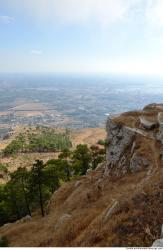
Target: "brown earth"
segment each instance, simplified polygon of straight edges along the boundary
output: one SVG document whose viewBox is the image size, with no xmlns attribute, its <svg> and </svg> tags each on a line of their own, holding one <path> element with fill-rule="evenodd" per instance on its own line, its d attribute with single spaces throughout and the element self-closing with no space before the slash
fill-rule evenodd
<svg viewBox="0 0 163 250">
<path fill-rule="evenodd" d="M 53 195 L 45 218 L 39 217 L 39 214 L 33 216 L 31 222 L 13 224 L 0 228 L 0 234 L 7 236 L 11 245 L 19 247 L 34 246 L 40 247 L 58 246 L 62 247 L 69 246 L 81 247 L 90 246 L 98 247 L 133 246 L 151 246 L 153 241 L 159 237 L 161 225 L 163 222 L 163 181 L 161 176 L 163 175 L 163 167 L 160 163 L 159 156 L 155 151 L 155 146 L 151 140 L 148 141 L 153 153 L 153 159 L 155 163 L 151 169 L 134 174 L 129 174 L 121 178 L 117 178 L 111 179 L 102 177 L 102 172 L 99 170 L 81 178 L 77 181 L 70 182 L 65 184 Z M 117 204 L 112 213 L 108 214 L 116 203 Z M 67 220 L 60 219 L 64 216 L 67 215 Z"/>
<path fill-rule="evenodd" d="M 28 222 L 19 222 L 4 226 L 0 230 L 0 235 L 6 236 L 11 246 L 20 247 L 59 247 L 143 247 L 151 246 L 154 240 L 159 238 L 161 226 L 163 222 L 163 162 L 160 158 L 161 143 L 146 133 L 144 134 L 137 134 L 137 140 L 142 154 L 150 159 L 151 163 L 149 167 L 134 173 L 129 172 L 124 176 L 106 176 L 103 170 L 107 167 L 105 162 L 102 166 L 77 180 L 66 183 L 57 191 L 53 195 L 49 203 L 46 208 L 46 216 L 42 219 L 39 211 L 33 215 L 32 220 Z M 74 145 L 83 142 L 94 143 L 95 133 L 101 140 L 102 130 L 84 130 L 84 134 L 77 134 L 73 142 Z M 126 124 L 132 128 L 138 125 L 136 117 L 138 117 L 137 113 L 130 114 L 118 117 L 116 121 Z"/>
<path fill-rule="evenodd" d="M 85 128 L 87 129 L 78 130 L 72 133 L 72 141 L 73 147 L 75 147 L 80 144 L 86 144 L 90 146 L 97 143 L 99 141 L 97 140 L 103 139 L 103 141 L 106 137 L 106 133 L 105 129 L 101 128 Z"/>
</svg>

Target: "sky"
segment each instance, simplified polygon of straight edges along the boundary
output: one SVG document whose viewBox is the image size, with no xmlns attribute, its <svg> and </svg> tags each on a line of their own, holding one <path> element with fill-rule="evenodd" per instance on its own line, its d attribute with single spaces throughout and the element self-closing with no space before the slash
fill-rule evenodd
<svg viewBox="0 0 163 250">
<path fill-rule="evenodd" d="M 113 74 L 159 75 L 163 76 L 163 0 L 0 0 L 0 73 L 86 73 Z"/>
</svg>

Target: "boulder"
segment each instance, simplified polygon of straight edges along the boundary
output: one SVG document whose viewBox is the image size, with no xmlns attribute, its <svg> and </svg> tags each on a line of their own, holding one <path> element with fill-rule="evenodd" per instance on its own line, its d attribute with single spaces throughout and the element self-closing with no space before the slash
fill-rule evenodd
<svg viewBox="0 0 163 250">
<path fill-rule="evenodd" d="M 32 219 L 33 218 L 29 215 L 26 216 L 17 221 L 16 220 L 16 224 L 30 222 Z"/>
<path fill-rule="evenodd" d="M 81 185 L 81 181 L 76 181 L 75 185 L 73 186 L 76 188 L 80 186 Z"/>
<path fill-rule="evenodd" d="M 32 217 L 29 215 L 28 215 L 21 219 L 22 221 L 23 222 L 28 222 L 32 220 Z"/>
<path fill-rule="evenodd" d="M 113 206 L 109 206 L 106 211 L 103 221 L 104 223 L 115 213 L 116 213 L 119 207 L 119 202 L 115 200 L 112 205 Z"/>
<path fill-rule="evenodd" d="M 142 126 L 143 127 L 148 130 L 154 129 L 154 128 L 158 127 L 158 121 L 157 120 L 155 121 L 150 121 L 147 117 L 143 116 L 141 116 L 140 119 L 140 123 Z"/>
<path fill-rule="evenodd" d="M 6 228 L 12 225 L 12 223 L 7 223 L 5 224 L 1 227 Z"/>
<path fill-rule="evenodd" d="M 93 170 L 92 169 L 88 169 L 86 173 L 86 175 L 89 175 Z"/>
<path fill-rule="evenodd" d="M 61 226 L 66 222 L 70 220 L 72 216 L 69 214 L 63 214 L 58 220 L 57 224 L 55 225 L 55 229 L 57 229 Z"/>
<path fill-rule="evenodd" d="M 161 238 L 163 238 L 163 226 L 162 224 L 161 231 Z"/>
<path fill-rule="evenodd" d="M 163 239 L 159 239 L 157 240 L 153 243 L 152 247 L 163 247 Z"/>
<path fill-rule="evenodd" d="M 163 247 L 163 224 L 161 228 L 161 233 L 160 237 L 162 238 L 158 239 L 155 241 L 154 242 L 152 246 L 153 247 Z"/>
</svg>

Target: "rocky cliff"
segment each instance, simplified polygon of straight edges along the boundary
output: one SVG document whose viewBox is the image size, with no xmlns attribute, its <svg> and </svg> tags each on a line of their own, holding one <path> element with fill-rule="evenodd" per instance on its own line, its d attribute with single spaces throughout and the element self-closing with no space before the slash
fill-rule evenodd
<svg viewBox="0 0 163 250">
<path fill-rule="evenodd" d="M 107 165 L 105 171 L 109 175 L 122 175 L 128 172 L 136 172 L 142 170 L 140 169 L 149 168 L 153 163 L 153 157 L 149 154 L 150 148 L 150 144 L 146 143 L 149 141 L 154 143 L 160 143 L 160 148 L 159 152 L 161 157 L 162 153 L 163 135 L 163 105 L 159 104 L 152 104 L 145 107 L 142 111 L 128 112 L 124 113 L 119 116 L 111 117 L 108 118 L 106 127 L 107 133 L 107 140 L 108 144 L 107 151 L 107 159 L 106 157 Z"/>
<path fill-rule="evenodd" d="M 47 214 L 45 218 L 34 215 L 30 221 L 23 221 L 16 223 L 6 225 L 0 229 L 0 235 L 6 236 L 12 246 L 105 246 L 103 247 L 124 246 L 132 247 L 137 246 L 151 246 L 154 241 L 160 237 L 161 227 L 163 223 L 163 117 L 163 104 L 152 104 L 145 107 L 143 110 L 124 113 L 120 115 L 108 118 L 106 126 L 107 134 L 107 143 L 106 162 L 97 167 L 96 171 L 88 171 L 88 174 L 65 184 L 54 194 L 47 207 Z"/>
</svg>

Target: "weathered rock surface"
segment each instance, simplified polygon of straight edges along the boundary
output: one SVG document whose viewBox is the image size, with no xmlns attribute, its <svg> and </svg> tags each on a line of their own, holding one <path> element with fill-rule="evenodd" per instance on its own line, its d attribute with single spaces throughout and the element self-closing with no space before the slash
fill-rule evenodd
<svg viewBox="0 0 163 250">
<path fill-rule="evenodd" d="M 153 247 L 163 247 L 163 224 L 161 228 L 161 233 L 160 237 L 162 238 L 158 239 L 155 241 L 154 242 L 152 246 Z"/>
<path fill-rule="evenodd" d="M 76 181 L 75 186 L 74 184 L 74 188 L 76 188 L 80 186 L 81 185 L 81 181 Z"/>
<path fill-rule="evenodd" d="M 157 134 L 157 138 L 163 145 L 163 112 L 159 112 L 158 115 L 159 130 L 159 132 Z"/>
<path fill-rule="evenodd" d="M 152 247 L 163 247 L 163 239 L 159 239 L 157 240 L 153 243 Z"/>
<path fill-rule="evenodd" d="M 110 206 L 106 209 L 106 213 L 105 213 L 103 221 L 104 223 L 117 211 L 119 206 L 119 202 L 115 200 L 111 207 Z"/>
<path fill-rule="evenodd" d="M 120 167 L 125 165 L 127 160 L 125 156 L 125 150 L 126 152 L 128 148 L 132 147 L 133 142 L 135 134 L 135 132 L 120 124 L 117 124 L 109 118 L 107 122 L 107 128 L 106 126 L 108 136 L 107 138 L 108 142 L 107 153 L 106 158 L 109 171 L 115 168 L 119 165 Z"/>
<path fill-rule="evenodd" d="M 139 155 L 135 152 L 132 157 L 130 163 L 130 168 L 131 172 L 136 172 L 142 170 L 142 168 L 145 168 L 149 166 L 150 164 L 150 162 L 146 159 L 140 155 Z"/>
<path fill-rule="evenodd" d="M 143 128 L 144 126 L 145 129 L 149 129 L 150 130 L 154 128 L 158 127 L 158 122 L 156 121 L 150 121 L 147 117 L 143 116 L 140 117 L 140 122 Z"/>
<path fill-rule="evenodd" d="M 21 223 L 25 223 L 31 221 L 32 219 L 33 218 L 29 215 L 26 216 L 15 222 L 18 224 Z"/>
<path fill-rule="evenodd" d="M 66 222 L 71 219 L 71 215 L 69 214 L 63 214 L 59 219 L 56 225 L 55 224 L 55 229 L 57 229 Z"/>
<path fill-rule="evenodd" d="M 152 104 L 145 107 L 142 111 L 128 112 L 124 113 L 119 116 L 112 117 L 110 116 L 107 121 L 106 127 L 107 133 L 107 139 L 108 143 L 106 157 L 107 162 L 104 173 L 105 176 L 114 175 L 118 176 L 123 175 L 128 171 L 132 172 L 136 172 L 149 167 L 152 163 L 148 153 L 149 158 L 145 153 L 147 147 L 145 139 L 150 140 L 161 142 L 163 145 L 163 104 Z M 139 138 L 144 138 L 144 145 L 140 145 Z M 160 149 L 160 159 L 163 159 L 163 150 Z"/>
</svg>

